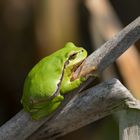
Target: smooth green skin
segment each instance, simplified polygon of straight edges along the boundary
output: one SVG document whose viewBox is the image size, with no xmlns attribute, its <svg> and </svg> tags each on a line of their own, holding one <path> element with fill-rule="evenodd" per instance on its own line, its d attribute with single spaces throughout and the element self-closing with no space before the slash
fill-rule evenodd
<svg viewBox="0 0 140 140">
<path fill-rule="evenodd" d="M 64 99 L 63 95 L 72 90 L 78 87 L 84 80 L 82 77 L 73 81 L 70 80 L 72 75 L 72 70 L 74 66 L 85 59 L 87 55 L 87 52 L 83 48 L 77 47 L 72 43 L 70 42 L 65 45 L 65 47 L 48 56 L 44 58 L 36 64 L 30 72 L 25 80 L 22 99 L 21 100 L 22 105 L 23 103 L 24 110 L 30 113 L 33 119 L 37 120 L 43 117 L 47 116 L 55 110 L 56 110 L 63 100 Z M 71 55 L 75 54 L 75 56 Z M 61 83 L 59 82 L 62 81 Z"/>
</svg>

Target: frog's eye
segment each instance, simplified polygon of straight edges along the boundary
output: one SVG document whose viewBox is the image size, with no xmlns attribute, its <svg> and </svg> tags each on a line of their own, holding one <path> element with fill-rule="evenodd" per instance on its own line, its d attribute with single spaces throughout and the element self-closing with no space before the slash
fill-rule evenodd
<svg viewBox="0 0 140 140">
<path fill-rule="evenodd" d="M 77 54 L 78 53 L 76 53 L 72 54 L 69 58 L 69 60 L 74 60 L 76 58 Z"/>
</svg>

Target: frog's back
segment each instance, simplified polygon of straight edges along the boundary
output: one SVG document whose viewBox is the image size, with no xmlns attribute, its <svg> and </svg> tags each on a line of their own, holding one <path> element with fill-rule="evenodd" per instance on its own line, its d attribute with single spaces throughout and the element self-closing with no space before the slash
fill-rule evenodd
<svg viewBox="0 0 140 140">
<path fill-rule="evenodd" d="M 46 99 L 52 96 L 55 92 L 60 81 L 62 71 L 64 66 L 63 63 L 64 59 L 63 61 L 59 56 L 59 58 L 55 57 L 48 57 L 50 56 L 43 58 L 39 63 L 35 65 L 31 71 L 29 73 L 25 80 L 25 82 L 23 92 L 22 103 L 24 103 L 29 104 L 30 100 L 36 100 L 42 99 L 45 97 Z"/>
</svg>

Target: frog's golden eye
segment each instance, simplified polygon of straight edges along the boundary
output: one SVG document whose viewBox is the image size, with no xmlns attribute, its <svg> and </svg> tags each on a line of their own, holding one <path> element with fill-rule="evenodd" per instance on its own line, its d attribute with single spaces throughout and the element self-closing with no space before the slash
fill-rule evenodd
<svg viewBox="0 0 140 140">
<path fill-rule="evenodd" d="M 78 53 L 76 53 L 72 54 L 69 58 L 69 60 L 74 60 L 76 58 L 77 54 Z"/>
</svg>

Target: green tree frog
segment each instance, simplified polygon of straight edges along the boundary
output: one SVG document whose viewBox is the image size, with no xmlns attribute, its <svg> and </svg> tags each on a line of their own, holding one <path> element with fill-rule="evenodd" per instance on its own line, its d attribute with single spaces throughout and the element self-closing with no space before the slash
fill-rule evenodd
<svg viewBox="0 0 140 140">
<path fill-rule="evenodd" d="M 55 110 L 56 110 L 63 100 L 64 98 L 64 94 L 65 94 L 74 89 L 78 87 L 85 79 L 82 77 L 72 80 L 72 74 L 74 71 L 82 62 L 87 56 L 87 54 L 86 50 L 80 47 L 76 47 L 73 43 L 70 42 L 65 45 L 65 47 L 44 58 L 37 63 L 32 69 L 27 76 L 25 80 L 23 91 L 23 95 L 21 101 L 23 105 L 24 110 L 30 113 L 33 119 L 37 120 L 44 117 L 49 115 L 50 114 Z"/>
</svg>

